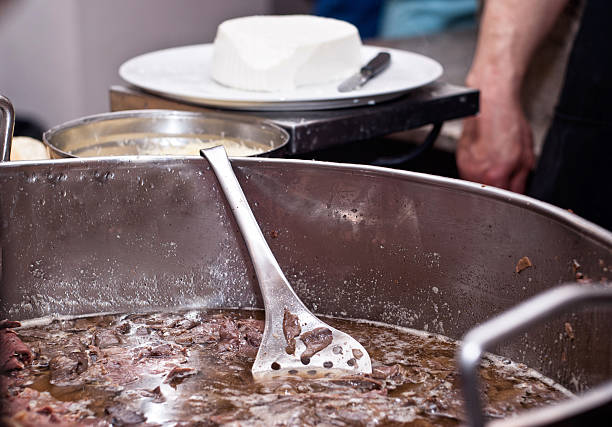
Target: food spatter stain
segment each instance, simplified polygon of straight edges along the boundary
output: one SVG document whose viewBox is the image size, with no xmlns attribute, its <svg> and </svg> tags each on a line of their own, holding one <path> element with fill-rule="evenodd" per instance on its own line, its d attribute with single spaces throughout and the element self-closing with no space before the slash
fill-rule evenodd
<svg viewBox="0 0 612 427">
<path fill-rule="evenodd" d="M 523 256 L 525 257 L 520 258 L 515 268 L 515 273 L 519 273 L 528 268 L 533 266 L 533 265 L 530 260 L 527 256 Z"/>
</svg>

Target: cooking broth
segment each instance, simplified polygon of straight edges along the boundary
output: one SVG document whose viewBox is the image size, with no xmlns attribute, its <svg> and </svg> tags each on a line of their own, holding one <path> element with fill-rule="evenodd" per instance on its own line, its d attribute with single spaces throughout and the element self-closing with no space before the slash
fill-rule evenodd
<svg viewBox="0 0 612 427">
<path fill-rule="evenodd" d="M 362 343 L 372 358 L 373 374 L 314 379 L 292 376 L 255 383 L 250 372 L 263 331 L 263 312 L 250 310 L 192 310 L 179 312 L 109 315 L 53 321 L 46 325 L 16 329 L 18 336 L 33 352 L 32 364 L 5 377 L 10 397 L 5 399 L 4 416 L 26 425 L 36 425 L 55 417 L 58 422 L 94 425 L 133 425 L 147 423 L 154 425 L 350 425 L 459 425 L 464 415 L 454 357 L 458 343 L 445 337 L 383 324 L 333 318 L 324 319 L 331 325 L 350 334 Z M 546 405 L 571 396 L 570 392 L 522 364 L 495 356 L 483 359 L 481 374 L 486 395 L 485 412 L 487 418 L 498 418 L 532 407 Z"/>
<path fill-rule="evenodd" d="M 89 144 L 83 147 L 71 149 L 70 153 L 78 157 L 115 156 L 120 155 L 172 155 L 176 156 L 193 155 L 199 155 L 199 150 L 220 145 L 224 146 L 229 156 L 251 156 L 270 151 L 272 146 L 248 140 L 217 135 L 194 135 L 170 136 L 154 133 L 148 134 L 136 133 L 134 134 L 126 134 L 102 136 L 97 137 L 95 144 Z"/>
</svg>

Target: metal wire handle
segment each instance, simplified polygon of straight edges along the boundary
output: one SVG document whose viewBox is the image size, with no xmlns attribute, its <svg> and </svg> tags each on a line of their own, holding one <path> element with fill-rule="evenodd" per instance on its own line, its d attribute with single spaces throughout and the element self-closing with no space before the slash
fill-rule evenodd
<svg viewBox="0 0 612 427">
<path fill-rule="evenodd" d="M 9 99 L 1 95 L 0 96 L 0 112 L 1 116 L 0 127 L 0 162 L 10 161 L 11 143 L 13 135 L 14 121 L 14 109 Z"/>
<path fill-rule="evenodd" d="M 468 425 L 477 427 L 484 426 L 484 420 L 479 392 L 479 382 L 478 378 L 480 361 L 485 351 L 491 350 L 493 346 L 501 341 L 524 331 L 531 326 L 569 308 L 589 304 L 612 303 L 612 288 L 600 286 L 587 286 L 573 283 L 557 287 L 544 292 L 489 320 L 472 329 L 464 336 L 463 341 L 456 355 L 461 379 Z"/>
</svg>

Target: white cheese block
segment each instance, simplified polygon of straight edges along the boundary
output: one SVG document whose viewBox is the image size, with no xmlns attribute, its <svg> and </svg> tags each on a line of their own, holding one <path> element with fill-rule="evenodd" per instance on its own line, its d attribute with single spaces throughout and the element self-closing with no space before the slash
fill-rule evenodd
<svg viewBox="0 0 612 427">
<path fill-rule="evenodd" d="M 361 66 L 361 41 L 356 27 L 349 23 L 343 21 L 306 15 L 285 15 L 281 16 L 253 16 L 233 19 L 223 22 L 218 28 L 214 44 L 212 71 L 213 80 L 230 87 L 255 91 L 290 91 L 299 86 L 319 84 L 343 79 L 358 71 Z"/>
</svg>

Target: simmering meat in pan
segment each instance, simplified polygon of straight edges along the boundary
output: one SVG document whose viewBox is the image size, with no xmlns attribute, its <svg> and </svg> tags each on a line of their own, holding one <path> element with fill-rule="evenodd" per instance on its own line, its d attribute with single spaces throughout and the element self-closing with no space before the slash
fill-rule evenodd
<svg viewBox="0 0 612 427">
<path fill-rule="evenodd" d="M 349 333 L 361 342 L 373 359 L 373 374 L 313 379 L 291 376 L 254 383 L 250 372 L 263 332 L 263 315 L 260 311 L 237 310 L 204 310 L 169 313 L 110 315 L 54 321 L 44 326 L 15 329 L 16 323 L 2 323 L 2 401 L 2 421 L 11 425 L 181 425 L 262 425 L 435 425 L 448 426 L 460 424 L 463 416 L 462 403 L 454 360 L 456 343 L 447 338 L 384 325 L 337 319 L 326 319 L 332 326 Z M 486 417 L 502 417 L 517 411 L 554 402 L 571 394 L 523 365 L 501 358 L 491 357 L 484 360 L 481 373 L 486 393 Z M 325 330 L 305 338 L 287 315 L 285 332 L 289 340 L 310 339 L 313 351 L 327 342 Z"/>
</svg>

